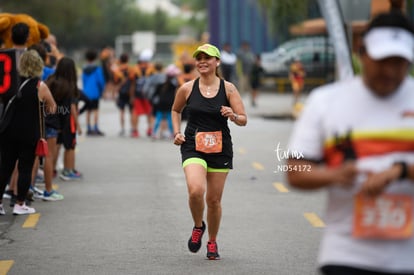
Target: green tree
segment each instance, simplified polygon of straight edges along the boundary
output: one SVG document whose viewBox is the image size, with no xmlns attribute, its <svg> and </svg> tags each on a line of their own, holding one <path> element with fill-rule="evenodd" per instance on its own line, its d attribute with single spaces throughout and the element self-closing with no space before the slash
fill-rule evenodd
<svg viewBox="0 0 414 275">
<path fill-rule="evenodd" d="M 129 35 L 135 31 L 146 30 L 152 30 L 159 34 L 177 34 L 182 25 L 193 24 L 189 20 L 170 18 L 163 12 L 158 10 L 155 15 L 142 12 L 137 7 L 134 0 L 55 0 L 51 1 L 39 0 L 1 0 L 0 12 L 21 13 L 25 13 L 29 14 L 39 21 L 47 25 L 52 33 L 55 34 L 58 39 L 60 46 L 68 50 L 81 48 L 92 47 L 98 48 L 109 45 L 113 45 L 116 36 L 121 35 Z"/>
<path fill-rule="evenodd" d="M 172 2 L 179 6 L 188 5 L 192 10 L 197 11 L 206 10 L 207 8 L 207 1 L 205 0 L 174 0 L 170 1 Z"/>
<path fill-rule="evenodd" d="M 270 28 L 269 28 L 272 33 L 277 33 L 279 38 L 286 39 L 289 35 L 289 25 L 296 24 L 310 17 L 311 15 L 311 11 L 314 10 L 317 5 L 317 0 L 280 0 L 276 1 L 272 0 L 257 0 L 259 4 L 263 10 L 266 14 L 269 24 Z"/>
</svg>

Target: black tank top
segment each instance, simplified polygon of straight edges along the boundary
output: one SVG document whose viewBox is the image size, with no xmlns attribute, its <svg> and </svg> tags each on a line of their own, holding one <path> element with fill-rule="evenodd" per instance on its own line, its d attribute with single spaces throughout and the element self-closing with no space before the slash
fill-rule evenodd
<svg viewBox="0 0 414 275">
<path fill-rule="evenodd" d="M 215 97 L 207 98 L 202 95 L 199 88 L 199 77 L 194 82 L 194 84 L 191 93 L 187 101 L 187 105 L 188 119 L 185 131 L 186 143 L 184 144 L 195 147 L 195 136 L 196 132 L 222 131 L 223 145 L 223 151 L 221 154 L 232 156 L 232 144 L 230 132 L 228 125 L 228 119 L 222 116 L 220 112 L 221 106 L 230 106 L 227 98 L 224 84 L 224 80 L 221 79 L 219 89 Z"/>
<path fill-rule="evenodd" d="M 39 113 L 38 86 L 39 78 L 32 78 L 23 86 L 22 91 L 22 96 L 18 102 L 16 102 L 16 111 L 12 120 L 10 128 L 7 134 L 11 137 L 29 142 L 37 142 L 40 136 L 39 119 Z M 20 83 L 23 83 L 27 78 L 22 78 Z"/>
</svg>

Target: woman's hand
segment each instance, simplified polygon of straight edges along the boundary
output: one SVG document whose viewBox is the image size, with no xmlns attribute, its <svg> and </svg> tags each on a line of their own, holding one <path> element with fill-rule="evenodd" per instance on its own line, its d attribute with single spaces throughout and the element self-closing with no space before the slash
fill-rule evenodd
<svg viewBox="0 0 414 275">
<path fill-rule="evenodd" d="M 174 144 L 176 145 L 180 145 L 184 143 L 185 141 L 185 136 L 179 132 L 177 132 L 174 136 Z"/>
<path fill-rule="evenodd" d="M 237 118 L 237 114 L 235 114 L 231 107 L 225 106 L 221 106 L 221 107 L 220 111 L 222 116 L 229 118 L 233 121 Z"/>
</svg>

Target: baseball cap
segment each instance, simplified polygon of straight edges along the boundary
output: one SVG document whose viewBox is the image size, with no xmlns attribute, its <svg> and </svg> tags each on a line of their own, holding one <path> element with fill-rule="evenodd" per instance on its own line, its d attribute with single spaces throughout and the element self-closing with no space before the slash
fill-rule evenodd
<svg viewBox="0 0 414 275">
<path fill-rule="evenodd" d="M 388 12 L 390 13 L 381 14 L 372 20 L 367 29 L 363 38 L 364 44 L 368 54 L 372 59 L 377 60 L 396 56 L 404 58 L 409 61 L 412 62 L 414 58 L 414 30 L 410 21 L 400 12 Z"/>
<path fill-rule="evenodd" d="M 204 44 L 200 46 L 199 46 L 193 54 L 193 57 L 195 57 L 201 52 L 202 52 L 210 56 L 215 57 L 220 59 L 220 52 L 217 47 L 213 46 L 215 45 L 208 44 Z"/>
<path fill-rule="evenodd" d="M 372 30 L 364 37 L 364 41 L 368 54 L 371 58 L 376 60 L 394 56 L 403 57 L 409 61 L 413 61 L 414 55 L 414 41 L 413 34 L 403 29 L 391 27 L 383 27 L 381 28 L 376 28 Z"/>
<path fill-rule="evenodd" d="M 152 61 L 151 60 L 153 56 L 153 51 L 150 49 L 145 49 L 140 53 L 139 60 L 139 61 L 146 62 Z"/>
</svg>

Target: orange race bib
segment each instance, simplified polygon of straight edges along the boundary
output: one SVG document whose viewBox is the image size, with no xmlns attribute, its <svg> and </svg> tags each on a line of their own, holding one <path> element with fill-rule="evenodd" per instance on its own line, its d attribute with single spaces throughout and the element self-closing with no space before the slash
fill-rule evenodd
<svg viewBox="0 0 414 275">
<path fill-rule="evenodd" d="M 353 236 L 357 238 L 380 239 L 407 239 L 413 236 L 413 220 L 412 216 L 413 204 L 413 200 L 411 197 L 404 195 L 385 194 L 375 198 L 368 197 L 360 194 L 355 197 L 354 213 Z"/>
<path fill-rule="evenodd" d="M 220 131 L 216 131 L 214 132 L 197 132 L 196 135 L 195 141 L 196 151 L 202 152 L 205 153 L 218 153 L 222 152 L 222 132 Z"/>
</svg>

